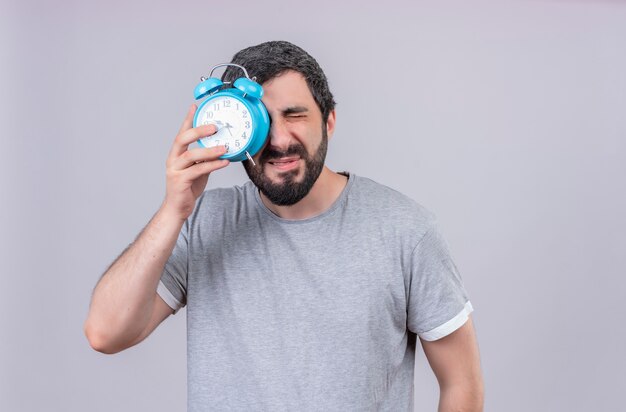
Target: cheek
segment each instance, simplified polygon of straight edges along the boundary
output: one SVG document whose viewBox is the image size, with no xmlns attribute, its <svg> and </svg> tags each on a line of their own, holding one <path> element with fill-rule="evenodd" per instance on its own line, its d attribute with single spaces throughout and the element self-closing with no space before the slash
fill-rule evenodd
<svg viewBox="0 0 626 412">
<path fill-rule="evenodd" d="M 299 121 L 287 121 L 283 126 L 284 131 L 285 131 L 291 135 L 300 136 L 306 129 L 302 121 L 298 122 Z"/>
<path fill-rule="evenodd" d="M 296 137 L 299 143 L 301 144 L 310 152 L 316 148 L 318 144 L 321 139 L 321 129 L 316 129 L 311 125 L 306 122 L 293 123 L 295 124 L 290 125 L 289 130 L 292 136 Z"/>
</svg>

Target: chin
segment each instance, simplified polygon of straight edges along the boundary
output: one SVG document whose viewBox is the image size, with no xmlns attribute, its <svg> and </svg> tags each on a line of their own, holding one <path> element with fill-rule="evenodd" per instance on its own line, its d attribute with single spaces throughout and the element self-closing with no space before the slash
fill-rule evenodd
<svg viewBox="0 0 626 412">
<path fill-rule="evenodd" d="M 287 182 L 299 183 L 303 181 L 304 177 L 303 169 L 300 167 L 292 170 L 286 171 L 272 171 L 268 172 L 267 168 L 265 168 L 264 173 L 265 177 L 270 181 L 275 184 L 279 184 Z"/>
</svg>

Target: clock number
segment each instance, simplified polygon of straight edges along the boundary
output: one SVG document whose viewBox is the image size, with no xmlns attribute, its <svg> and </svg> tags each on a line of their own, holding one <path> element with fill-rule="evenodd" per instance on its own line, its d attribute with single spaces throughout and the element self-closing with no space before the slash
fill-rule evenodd
<svg viewBox="0 0 626 412">
<path fill-rule="evenodd" d="M 219 102 L 216 103 L 215 102 L 213 106 L 215 111 L 219 111 Z"/>
<path fill-rule="evenodd" d="M 229 146 L 228 142 L 224 144 L 225 148 L 226 148 L 226 152 L 229 152 Z"/>
<path fill-rule="evenodd" d="M 231 101 L 229 100 L 224 100 L 224 107 L 227 108 L 231 107 Z"/>
<path fill-rule="evenodd" d="M 239 148 L 240 146 L 240 140 L 235 140 L 235 147 Z"/>
<path fill-rule="evenodd" d="M 243 115 L 242 117 L 245 118 L 247 118 L 247 112 L 248 111 L 244 110 L 242 111 Z"/>
<path fill-rule="evenodd" d="M 245 131 L 243 132 L 241 137 L 244 139 L 247 139 L 247 136 Z"/>
<path fill-rule="evenodd" d="M 206 114 L 207 118 L 212 119 L 214 115 L 213 111 L 208 111 Z"/>
<path fill-rule="evenodd" d="M 250 121 L 245 121 L 245 128 L 250 128 Z"/>
</svg>

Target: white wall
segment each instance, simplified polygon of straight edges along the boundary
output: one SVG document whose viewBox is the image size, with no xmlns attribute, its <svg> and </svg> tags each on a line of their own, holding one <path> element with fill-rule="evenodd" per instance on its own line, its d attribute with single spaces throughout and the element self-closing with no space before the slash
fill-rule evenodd
<svg viewBox="0 0 626 412">
<path fill-rule="evenodd" d="M 100 275 L 156 211 L 165 192 L 164 162 L 171 143 L 192 98 L 193 86 L 211 65 L 228 60 L 238 49 L 267 40 L 284 39 L 300 45 L 316 57 L 325 70 L 338 103 L 338 127 L 329 149 L 328 165 L 337 170 L 349 170 L 398 189 L 437 213 L 474 305 L 486 385 L 486 411 L 618 411 L 626 386 L 623 350 L 626 249 L 625 189 L 626 121 L 626 3 L 617 1 L 493 1 L 279 2 L 133 2 L 29 2 L 2 0 L 0 18 L 0 261 L 0 410 L 34 411 L 183 410 L 186 404 L 185 313 L 171 317 L 146 342 L 119 355 L 107 356 L 91 351 L 81 331 L 92 289 Z M 422 353 L 416 364 L 416 410 L 435 411 L 438 387 Z M 209 188 L 241 183 L 246 177 L 239 166 L 212 175 Z"/>
</svg>

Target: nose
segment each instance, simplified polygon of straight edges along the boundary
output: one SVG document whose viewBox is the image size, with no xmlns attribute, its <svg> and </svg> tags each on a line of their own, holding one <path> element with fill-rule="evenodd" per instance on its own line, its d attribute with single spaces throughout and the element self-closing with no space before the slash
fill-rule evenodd
<svg viewBox="0 0 626 412">
<path fill-rule="evenodd" d="M 281 151 L 285 151 L 289 146 L 291 142 L 290 134 L 285 122 L 278 119 L 272 119 L 269 132 L 268 141 L 269 145 L 275 149 Z"/>
</svg>

